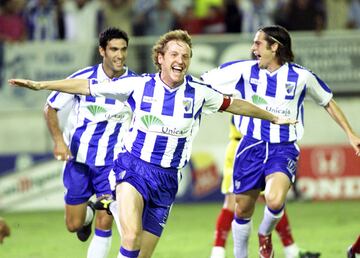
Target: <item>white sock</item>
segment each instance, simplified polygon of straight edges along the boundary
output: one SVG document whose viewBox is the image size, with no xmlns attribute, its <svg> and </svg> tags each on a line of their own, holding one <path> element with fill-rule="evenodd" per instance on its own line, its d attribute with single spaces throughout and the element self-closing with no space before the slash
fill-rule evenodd
<svg viewBox="0 0 360 258">
<path fill-rule="evenodd" d="M 264 210 L 264 214 L 263 219 L 259 227 L 259 234 L 266 236 L 272 233 L 276 225 L 279 221 L 283 215 L 283 208 L 278 214 L 274 214 L 269 210 L 267 206 L 265 206 Z"/>
<path fill-rule="evenodd" d="M 285 258 L 298 258 L 299 256 L 300 251 L 299 247 L 295 244 L 297 243 L 294 243 L 290 245 L 284 247 L 284 250 Z"/>
<path fill-rule="evenodd" d="M 121 228 L 119 219 L 118 206 L 116 201 L 114 201 L 110 203 L 110 207 L 109 208 L 112 214 L 117 227 L 117 231 L 118 230 L 120 237 L 121 235 Z"/>
<path fill-rule="evenodd" d="M 89 224 L 93 219 L 94 215 L 94 211 L 88 206 L 87 205 L 86 215 L 84 223 L 85 226 Z"/>
<path fill-rule="evenodd" d="M 234 254 L 235 258 L 248 258 L 248 242 L 249 238 L 252 228 L 252 222 L 250 219 L 248 223 L 242 224 L 237 223 L 235 219 L 232 222 L 232 228 L 234 247 Z"/>
<path fill-rule="evenodd" d="M 88 249 L 87 256 L 87 258 L 105 258 L 108 256 L 111 246 L 112 237 L 111 235 L 107 237 L 97 236 L 99 235 L 94 234 L 94 235 Z"/>
<path fill-rule="evenodd" d="M 212 249 L 212 250 L 210 258 L 225 258 L 225 248 L 221 246 L 214 246 Z"/>
</svg>

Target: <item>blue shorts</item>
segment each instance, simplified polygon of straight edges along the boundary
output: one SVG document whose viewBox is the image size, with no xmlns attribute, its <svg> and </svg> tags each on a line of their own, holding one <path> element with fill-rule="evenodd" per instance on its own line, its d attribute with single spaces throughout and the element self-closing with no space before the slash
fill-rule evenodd
<svg viewBox="0 0 360 258">
<path fill-rule="evenodd" d="M 295 142 L 283 143 L 270 143 L 255 139 L 250 137 L 244 136 L 240 142 L 236 154 L 234 165 L 233 185 L 235 194 L 239 194 L 254 189 L 258 189 L 265 190 L 265 177 L 270 174 L 277 172 L 281 172 L 285 174 L 289 177 L 291 184 L 295 180 L 297 164 L 299 155 L 299 148 Z"/>
<path fill-rule="evenodd" d="M 86 164 L 80 163 L 73 161 L 68 161 L 64 167 L 63 176 L 63 182 L 66 189 L 65 195 L 64 199 L 66 204 L 71 205 L 76 205 L 87 202 L 94 193 L 98 197 L 103 195 L 112 193 L 110 187 L 108 177 L 111 170 L 113 166 L 90 166 Z"/>
<path fill-rule="evenodd" d="M 117 183 L 126 182 L 134 186 L 144 199 L 143 224 L 143 229 L 159 237 L 160 237 L 167 220 L 172 205 L 175 199 L 176 194 L 178 190 L 178 170 L 171 168 L 163 168 L 144 161 L 126 152 L 120 154 L 115 162 L 114 169 L 116 180 Z"/>
</svg>

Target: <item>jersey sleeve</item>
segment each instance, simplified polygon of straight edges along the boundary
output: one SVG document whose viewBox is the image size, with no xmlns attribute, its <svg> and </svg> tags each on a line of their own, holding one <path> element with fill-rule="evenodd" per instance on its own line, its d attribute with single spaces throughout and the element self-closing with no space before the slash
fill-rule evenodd
<svg viewBox="0 0 360 258">
<path fill-rule="evenodd" d="M 47 104 L 51 107 L 57 110 L 61 110 L 67 106 L 67 105 L 75 100 L 75 95 L 61 92 L 56 91 L 52 91 L 54 92 L 51 92 L 47 99 Z"/>
<path fill-rule="evenodd" d="M 207 84 L 211 85 L 215 89 L 225 95 L 236 96 L 236 91 L 235 87 L 241 76 L 241 70 L 238 63 L 234 64 L 228 64 L 230 65 L 225 64 L 214 69 L 208 71 L 201 75 L 201 79 Z"/>
<path fill-rule="evenodd" d="M 105 97 L 118 99 L 119 101 L 123 102 L 127 101 L 128 97 L 133 93 L 134 89 L 142 83 L 141 77 L 133 76 L 120 78 L 115 81 L 103 82 L 99 83 L 95 80 L 89 80 L 89 84 L 90 94 L 95 97 Z"/>
<path fill-rule="evenodd" d="M 317 104 L 322 106 L 326 106 L 332 98 L 333 94 L 331 90 L 326 84 L 325 82 L 324 82 L 314 74 L 310 72 L 309 71 L 309 76 L 307 82 L 307 91 L 308 93 L 311 97 Z"/>
<path fill-rule="evenodd" d="M 224 95 L 221 93 L 209 87 L 204 86 L 205 96 L 205 101 L 203 106 L 202 111 L 204 114 L 209 114 L 218 112 L 223 103 L 224 99 Z"/>
</svg>

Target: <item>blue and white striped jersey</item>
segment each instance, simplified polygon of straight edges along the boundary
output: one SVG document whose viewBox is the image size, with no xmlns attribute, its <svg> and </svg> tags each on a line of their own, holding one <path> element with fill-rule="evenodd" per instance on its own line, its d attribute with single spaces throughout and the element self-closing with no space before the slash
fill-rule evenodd
<svg viewBox="0 0 360 258">
<path fill-rule="evenodd" d="M 194 77 L 187 75 L 182 85 L 174 89 L 169 88 L 160 78 L 158 73 L 154 74 L 148 74 L 141 76 L 123 78 L 111 83 L 102 84 L 98 84 L 92 80 L 90 83 L 90 91 L 92 96 L 99 96 L 114 97 L 122 101 L 126 100 L 134 105 L 134 111 L 130 129 L 124 138 L 124 142 L 126 150 L 135 156 L 147 162 L 158 165 L 165 168 L 182 168 L 187 162 L 190 157 L 190 150 L 196 127 L 202 113 L 208 114 L 217 112 L 223 103 L 223 95 Z"/>
<path fill-rule="evenodd" d="M 272 113 L 281 116 L 299 120 L 298 124 L 289 126 L 285 125 L 276 125 L 264 120 L 242 116 L 235 116 L 235 124 L 238 130 L 243 134 L 261 140 L 274 143 L 295 141 L 301 139 L 304 129 L 304 100 L 307 93 L 319 105 L 324 106 L 328 104 L 332 97 L 332 93 L 328 86 L 312 72 L 294 63 L 287 63 L 283 65 L 277 70 L 271 73 L 265 69 L 259 69 L 257 60 L 249 60 L 247 61 L 237 61 L 226 63 L 215 69 L 209 71 L 201 76 L 205 83 L 210 84 L 220 92 L 247 100 Z"/>
<path fill-rule="evenodd" d="M 113 99 L 102 97 L 98 97 L 68 94 L 55 91 L 48 96 L 47 102 L 53 109 L 61 110 L 71 105 L 71 109 L 64 127 L 64 138 L 77 162 L 98 166 L 108 165 L 112 164 L 117 154 L 121 151 L 124 132 L 128 130 L 132 115 L 132 111 L 129 105 Z M 101 63 L 78 71 L 67 78 L 95 79 L 100 82 L 112 80 L 105 74 Z M 135 73 L 127 69 L 123 76 L 130 76 L 135 75 Z"/>
</svg>

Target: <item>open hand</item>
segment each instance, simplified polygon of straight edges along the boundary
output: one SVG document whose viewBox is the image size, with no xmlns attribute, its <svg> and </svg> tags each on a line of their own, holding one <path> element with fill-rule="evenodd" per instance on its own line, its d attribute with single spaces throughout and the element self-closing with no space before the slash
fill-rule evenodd
<svg viewBox="0 0 360 258">
<path fill-rule="evenodd" d="M 293 125 L 299 122 L 298 121 L 298 120 L 290 118 L 282 117 L 277 117 L 273 122 L 274 124 L 283 125 Z"/>
<path fill-rule="evenodd" d="M 15 86 L 27 88 L 34 90 L 39 90 L 41 89 L 40 84 L 41 83 L 37 83 L 39 82 L 23 79 L 9 79 L 8 82 L 10 85 Z"/>
</svg>

